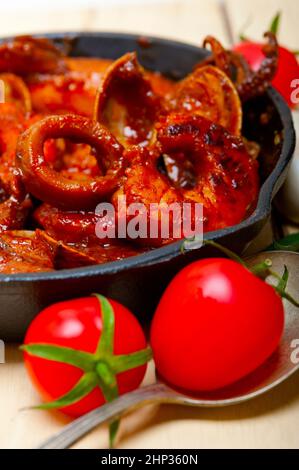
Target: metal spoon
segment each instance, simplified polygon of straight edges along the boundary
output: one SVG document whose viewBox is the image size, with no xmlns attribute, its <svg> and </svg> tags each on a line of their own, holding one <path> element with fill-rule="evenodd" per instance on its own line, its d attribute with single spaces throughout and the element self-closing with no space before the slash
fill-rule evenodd
<svg viewBox="0 0 299 470">
<path fill-rule="evenodd" d="M 191 397 L 172 389 L 168 386 L 161 382 L 141 388 L 121 396 L 112 402 L 90 412 L 67 425 L 60 431 L 40 445 L 39 449 L 64 449 L 69 447 L 98 425 L 119 417 L 130 410 L 151 403 L 164 403 L 203 407 L 219 407 L 237 404 L 256 397 L 272 389 L 282 382 L 299 369 L 299 361 L 292 360 L 291 356 L 294 351 L 294 340 L 299 339 L 299 310 L 288 301 L 284 301 L 285 311 L 285 327 L 284 334 L 278 349 L 265 363 L 253 372 L 231 386 L 212 392 L 201 393 Z M 284 265 L 288 265 L 289 273 L 288 292 L 297 299 L 299 298 L 299 253 L 277 251 L 258 254 L 248 260 L 248 265 L 254 265 L 268 258 L 272 260 L 273 270 L 282 275 Z M 275 281 L 269 277 L 270 282 Z"/>
</svg>

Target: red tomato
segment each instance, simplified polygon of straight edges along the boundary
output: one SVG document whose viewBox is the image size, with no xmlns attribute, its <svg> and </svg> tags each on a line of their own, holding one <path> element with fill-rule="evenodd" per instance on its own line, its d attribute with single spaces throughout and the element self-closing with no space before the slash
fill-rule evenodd
<svg viewBox="0 0 299 470">
<path fill-rule="evenodd" d="M 191 391 L 213 390 L 229 385 L 254 370 L 268 358 L 276 348 L 281 338 L 284 324 L 284 314 L 282 301 L 273 288 L 251 273 L 240 264 L 230 260 L 214 258 L 194 262 L 182 270 L 172 281 L 167 288 L 156 310 L 151 327 L 151 344 L 157 370 L 166 381 L 176 387 Z"/>
<path fill-rule="evenodd" d="M 274 78 L 272 84 L 281 94 L 290 106 L 294 106 L 291 100 L 291 94 L 294 89 L 291 86 L 292 81 L 299 78 L 299 66 L 295 55 L 287 49 L 279 45 L 279 54 L 278 69 Z M 234 50 L 244 56 L 250 66 L 254 71 L 258 70 L 265 56 L 262 51 L 263 44 L 245 41 L 234 46 Z"/>
<path fill-rule="evenodd" d="M 87 297 L 55 304 L 43 310 L 32 322 L 25 337 L 25 345 L 32 343 L 44 343 L 58 345 L 88 352 L 94 353 L 98 344 L 102 329 L 101 309 L 99 301 L 94 297 Z M 25 353 L 25 363 L 31 377 L 44 399 L 47 401 L 56 399 L 68 392 L 73 387 L 83 374 L 81 370 L 74 366 L 44 359 Z M 137 351 L 146 347 L 146 340 L 142 329 L 134 315 L 125 307 L 113 300 L 109 300 L 114 310 L 115 325 L 114 340 L 114 355 L 127 354 Z M 102 392 L 98 386 L 80 401 L 61 410 L 70 416 L 77 417 L 105 403 Z M 146 364 L 121 373 L 117 375 L 118 393 L 122 394 L 131 391 L 139 386 L 143 379 L 146 369 Z"/>
</svg>

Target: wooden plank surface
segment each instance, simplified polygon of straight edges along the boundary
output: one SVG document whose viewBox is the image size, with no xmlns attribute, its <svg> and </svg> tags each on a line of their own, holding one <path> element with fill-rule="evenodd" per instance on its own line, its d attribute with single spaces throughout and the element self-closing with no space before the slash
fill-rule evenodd
<svg viewBox="0 0 299 470">
<path fill-rule="evenodd" d="M 148 1 L 133 2 L 129 0 L 127 4 L 123 4 L 109 6 L 109 1 L 106 6 L 101 2 L 99 7 L 91 6 L 64 10 L 63 3 L 59 11 L 59 19 L 56 9 L 49 7 L 47 13 L 38 8 L 32 9 L 20 7 L 19 14 L 9 9 L 1 10 L 0 21 L 1 35 L 7 35 L 33 32 L 78 31 L 82 30 L 89 31 L 106 31 L 129 32 L 167 37 L 197 44 L 201 44 L 204 37 L 214 31 L 219 39 L 225 41 L 226 37 L 224 24 L 220 13 L 221 9 L 217 0 L 176 0 L 157 3 Z"/>
<path fill-rule="evenodd" d="M 197 409 L 166 405 L 158 406 L 151 405 L 134 412 L 122 421 L 119 435 L 118 448 L 244 448 L 279 447 L 283 448 L 298 447 L 299 395 L 299 373 L 285 383 L 266 395 L 241 405 L 219 409 Z M 7 351 L 7 363 L 0 366 L 0 397 L 1 409 L 0 448 L 28 448 L 37 446 L 40 441 L 51 435 L 67 422 L 67 418 L 55 412 L 20 409 L 39 403 L 38 397 L 31 385 L 23 367 L 21 355 L 15 346 L 8 346 Z M 75 448 L 93 448 L 106 447 L 108 443 L 107 426 L 101 426 L 77 444 Z M 151 382 L 154 377 L 152 363 L 145 383 Z"/>
<path fill-rule="evenodd" d="M 279 447 L 284 448 L 299 447 L 298 423 L 299 419 L 299 374 L 292 378 L 272 392 L 253 401 L 229 408 L 217 409 L 190 409 L 174 406 L 149 406 L 133 413 L 122 421 L 118 444 L 119 448 L 248 448 Z M 16 12 L 7 8 L 1 11 L 0 22 L 1 35 L 47 31 L 102 30 L 128 31 L 163 36 L 200 44 L 205 34 L 213 34 L 225 43 L 229 42 L 221 7 L 216 0 L 177 0 L 162 2 L 149 2 L 104 6 L 102 1 L 98 7 L 79 7 L 79 1 L 70 9 L 59 8 L 55 5 L 47 11 L 43 8 L 30 9 L 22 7 Z M 68 420 L 58 413 L 20 409 L 39 403 L 39 397 L 31 385 L 24 369 L 21 355 L 16 345 L 6 345 L 6 364 L 0 364 L 0 448 L 28 448 L 37 446 L 40 441 L 60 429 Z M 227 0 L 227 9 L 235 38 L 248 17 L 253 19 L 245 33 L 259 38 L 272 14 L 280 8 L 283 12 L 283 24 L 282 39 L 298 50 L 297 31 L 298 3 L 292 0 L 245 0 Z M 103 425 L 75 446 L 83 448 L 107 447 L 107 428 Z M 152 363 L 146 378 L 146 384 L 155 379 Z"/>
</svg>

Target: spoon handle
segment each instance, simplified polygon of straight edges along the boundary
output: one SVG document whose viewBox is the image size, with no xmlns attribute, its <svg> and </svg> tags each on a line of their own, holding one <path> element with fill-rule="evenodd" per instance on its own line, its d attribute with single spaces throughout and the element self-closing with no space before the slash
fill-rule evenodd
<svg viewBox="0 0 299 470">
<path fill-rule="evenodd" d="M 176 402 L 180 395 L 170 389 L 162 383 L 152 384 L 121 396 L 115 400 L 100 407 L 86 414 L 67 425 L 60 431 L 53 436 L 42 443 L 37 449 L 65 449 L 69 447 L 97 426 L 105 422 L 118 418 L 126 411 L 144 404 L 168 402 Z"/>
</svg>

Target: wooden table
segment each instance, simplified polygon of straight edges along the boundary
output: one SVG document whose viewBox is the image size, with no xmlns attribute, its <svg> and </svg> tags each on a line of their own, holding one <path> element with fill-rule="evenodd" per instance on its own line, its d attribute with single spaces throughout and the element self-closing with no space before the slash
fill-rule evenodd
<svg viewBox="0 0 299 470">
<path fill-rule="evenodd" d="M 215 0 L 142 1 L 119 5 L 105 6 L 103 1 L 95 2 L 80 0 L 74 2 L 66 1 L 54 2 L 51 10 L 45 11 L 44 7 L 33 8 L 21 6 L 27 3 L 17 2 L 21 5 L 17 10 L 9 5 L 1 6 L 0 25 L 1 35 L 47 31 L 96 30 L 135 32 L 162 36 L 200 44 L 205 34 L 214 34 L 228 46 L 241 30 L 251 37 L 259 38 L 278 9 L 283 12 L 280 40 L 295 49 L 299 49 L 297 26 L 299 7 L 295 0 L 227 0 L 221 3 Z M 119 448 L 288 448 L 299 447 L 299 373 L 276 389 L 266 395 L 247 403 L 229 408 L 217 409 L 191 409 L 175 406 L 149 406 L 133 413 L 122 420 L 118 443 Z M 26 375 L 17 345 L 6 345 L 6 364 L 0 364 L 0 448 L 30 448 L 38 445 L 40 441 L 60 429 L 68 420 L 55 412 L 20 410 L 24 407 L 39 404 L 39 398 Z M 77 448 L 98 448 L 107 446 L 107 427 L 102 426 L 77 444 Z M 151 363 L 145 382 L 151 382 L 154 376 L 153 367 Z M 13 311 L 8 313 L 13 321 Z"/>
</svg>

